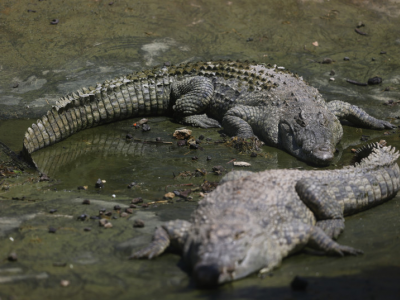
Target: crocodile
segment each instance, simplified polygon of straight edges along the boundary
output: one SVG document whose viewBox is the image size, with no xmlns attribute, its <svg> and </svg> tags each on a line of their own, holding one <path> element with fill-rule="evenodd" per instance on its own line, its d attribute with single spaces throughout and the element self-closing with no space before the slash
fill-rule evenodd
<svg viewBox="0 0 400 300">
<path fill-rule="evenodd" d="M 345 119 L 359 126 L 377 129 L 394 128 L 395 126 L 386 121 L 377 119 L 369 115 L 359 107 L 337 100 L 326 103 L 319 91 L 309 85 L 300 77 L 281 67 L 238 61 L 210 61 L 159 67 L 108 80 L 93 87 L 83 88 L 60 99 L 50 110 L 28 129 L 24 136 L 23 155 L 32 163 L 31 153 L 62 140 L 81 130 L 103 124 L 132 117 L 156 115 L 170 116 L 182 123 L 205 128 L 222 126 L 229 135 L 247 138 L 255 136 L 270 145 L 283 149 L 298 158 L 314 165 L 327 165 L 332 161 L 336 147 L 344 133 L 339 119 Z"/>
<path fill-rule="evenodd" d="M 185 264 L 190 267 L 194 281 L 200 287 L 215 287 L 221 284 L 241 278 L 258 271 L 267 272 L 280 264 L 283 258 L 306 247 L 331 255 L 356 255 L 363 252 L 348 246 L 341 245 L 334 241 L 344 229 L 344 217 L 375 206 L 395 196 L 400 187 L 400 170 L 396 161 L 400 154 L 392 147 L 381 147 L 378 143 L 361 148 L 358 153 L 361 160 L 354 165 L 334 170 L 315 170 L 309 171 L 290 169 L 269 170 L 257 173 L 246 171 L 234 171 L 226 175 L 218 187 L 199 202 L 189 221 L 177 220 L 166 222 L 156 228 L 152 242 L 146 247 L 133 253 L 130 258 L 152 258 L 158 256 L 171 246 L 181 250 Z"/>
</svg>

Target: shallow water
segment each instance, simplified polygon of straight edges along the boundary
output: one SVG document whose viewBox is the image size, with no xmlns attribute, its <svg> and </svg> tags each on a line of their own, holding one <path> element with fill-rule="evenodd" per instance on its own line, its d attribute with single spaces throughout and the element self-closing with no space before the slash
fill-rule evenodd
<svg viewBox="0 0 400 300">
<path fill-rule="evenodd" d="M 251 158 L 214 141 L 221 140 L 218 130 L 193 129 L 196 137 L 202 135 L 212 138 L 212 142 L 202 144 L 203 151 L 177 147 L 171 135 L 179 125 L 166 118 L 150 118 L 151 132 L 143 132 L 132 129 L 132 119 L 84 131 L 58 144 L 38 152 L 35 156 L 38 166 L 50 176 L 50 182 L 31 183 L 36 173 L 6 180 L 1 184 L 10 188 L 0 191 L 0 295 L 1 299 L 86 298 L 188 299 L 197 298 L 245 299 L 253 298 L 292 299 L 366 298 L 385 299 L 399 299 L 400 251 L 399 197 L 373 209 L 346 219 L 346 229 L 338 242 L 364 250 L 365 254 L 358 257 L 320 257 L 302 254 L 285 259 L 281 266 L 262 280 L 255 275 L 212 291 L 195 290 L 177 254 L 166 254 L 153 261 L 126 261 L 131 251 L 149 242 L 154 226 L 162 221 L 179 218 L 188 219 L 199 198 L 198 192 L 192 192 L 192 200 L 170 203 L 160 202 L 147 209 L 137 209 L 129 219 L 110 219 L 115 227 L 108 229 L 100 228 L 94 220 L 77 221 L 81 214 L 96 215 L 101 208 L 112 210 L 116 203 L 125 208 L 133 197 L 143 197 L 146 203 L 161 200 L 166 191 L 196 187 L 204 181 L 218 181 L 220 177 L 211 173 L 212 166 L 221 165 L 230 171 L 232 159 L 249 161 L 252 171 L 275 168 L 312 168 L 281 151 L 270 147 L 263 147 L 264 157 Z M 90 1 L 41 1 L 21 0 L 0 2 L 0 117 L 12 119 L 0 121 L 0 139 L 16 152 L 21 149 L 23 135 L 29 124 L 48 110 L 59 97 L 78 88 L 168 61 L 175 63 L 186 61 L 221 59 L 246 59 L 282 65 L 299 74 L 320 90 L 327 100 L 340 99 L 360 106 L 373 115 L 396 123 L 399 112 L 397 105 L 387 106 L 385 102 L 399 99 L 399 4 L 395 1 L 178 1 L 171 2 L 153 1 Z M 371 141 L 387 140 L 389 144 L 400 147 L 398 133 L 387 135 L 382 132 L 344 126 L 345 135 L 335 168 L 348 164 L 352 158 L 349 149 L 361 145 L 360 135 L 369 135 Z M 290 282 L 296 275 L 307 278 L 309 286 L 305 293 L 291 291 Z M 384 78 L 381 85 L 362 87 L 346 83 L 347 78 L 363 82 L 376 75 Z M 193 171 L 199 168 L 209 171 L 205 177 L 173 178 L 182 171 Z M 132 229 L 133 219 L 143 219 L 146 225 L 143 229 Z M 103 190 L 95 189 L 94 185 L 98 177 L 107 181 Z M 18 256 L 18 262 L 9 262 L 4 259 L 14 250 Z M 354 31 L 360 20 L 366 25 L 359 30 L 369 35 L 359 35 Z M 154 140 L 156 136 L 171 144 L 142 143 Z M 137 140 L 127 143 L 124 136 L 131 132 Z M 60 287 L 60 280 L 70 280 L 69 287 Z M 331 58 L 335 62 L 322 65 L 323 58 Z M 91 205 L 81 205 L 83 199 L 91 199 Z M 58 25 L 49 25 L 52 19 L 59 19 Z M 48 233 L 49 226 L 57 229 L 55 234 Z M 133 181 L 138 184 L 129 190 L 127 185 Z M 88 186 L 88 190 L 78 190 L 77 186 Z M 84 232 L 83 227 L 91 227 L 91 232 Z M 62 268 L 52 263 L 66 263 Z"/>
</svg>

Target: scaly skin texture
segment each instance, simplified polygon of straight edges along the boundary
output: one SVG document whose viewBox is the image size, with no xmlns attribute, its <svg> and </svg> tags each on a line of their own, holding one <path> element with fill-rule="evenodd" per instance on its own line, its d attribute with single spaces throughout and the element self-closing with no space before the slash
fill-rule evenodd
<svg viewBox="0 0 400 300">
<path fill-rule="evenodd" d="M 269 170 L 257 173 L 243 171 L 228 173 L 218 188 L 201 200 L 190 221 L 177 220 L 164 223 L 156 229 L 152 242 L 145 248 L 134 253 L 130 258 L 152 258 L 158 256 L 169 246 L 175 246 L 181 250 L 185 263 L 192 268 L 193 277 L 199 287 L 211 287 L 241 278 L 257 271 L 266 272 L 279 265 L 283 258 L 305 247 L 309 247 L 333 255 L 357 255 L 362 251 L 338 244 L 334 241 L 344 229 L 344 217 L 372 207 L 394 197 L 400 186 L 400 171 L 396 161 L 400 154 L 393 148 L 380 146 L 376 144 L 360 149 L 359 154 L 365 157 L 355 165 L 336 170 L 318 171 L 282 170 Z"/>
<path fill-rule="evenodd" d="M 389 122 L 373 118 L 356 106 L 340 101 L 333 101 L 327 104 L 316 89 L 306 84 L 301 77 L 279 68 L 245 62 L 218 61 L 181 64 L 177 66 L 163 67 L 136 73 L 99 84 L 95 87 L 84 88 L 61 99 L 51 110 L 28 129 L 24 139 L 24 154 L 29 159 L 32 152 L 55 143 L 83 129 L 131 117 L 155 115 L 169 115 L 184 123 L 205 128 L 222 126 L 231 136 L 251 137 L 255 135 L 268 144 L 285 150 L 300 159 L 315 165 L 327 165 L 332 161 L 336 146 L 342 137 L 343 131 L 338 118 L 347 119 L 356 124 L 375 129 L 394 128 Z"/>
</svg>

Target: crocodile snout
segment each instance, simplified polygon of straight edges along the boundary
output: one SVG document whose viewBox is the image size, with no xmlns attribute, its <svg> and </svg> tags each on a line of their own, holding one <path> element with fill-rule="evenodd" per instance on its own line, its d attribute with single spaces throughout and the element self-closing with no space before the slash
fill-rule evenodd
<svg viewBox="0 0 400 300">
<path fill-rule="evenodd" d="M 328 164 L 333 160 L 334 156 L 334 149 L 333 149 L 328 145 L 319 145 L 315 147 L 312 152 L 313 156 L 318 160 L 316 162 L 320 164 Z"/>
</svg>

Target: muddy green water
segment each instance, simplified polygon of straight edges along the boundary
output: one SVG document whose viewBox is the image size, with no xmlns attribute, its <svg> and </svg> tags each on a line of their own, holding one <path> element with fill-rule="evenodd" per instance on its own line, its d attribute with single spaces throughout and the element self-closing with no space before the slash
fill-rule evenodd
<svg viewBox="0 0 400 300">
<path fill-rule="evenodd" d="M 250 162 L 252 171 L 276 168 L 312 168 L 287 154 L 271 147 L 262 147 L 263 157 L 251 158 L 214 141 L 221 140 L 218 130 L 193 129 L 193 135 L 212 138 L 212 142 L 202 144 L 202 151 L 178 147 L 172 137 L 173 130 L 181 126 L 166 118 L 150 118 L 151 132 L 141 132 L 132 128 L 133 119 L 84 131 L 58 144 L 38 152 L 34 157 L 40 169 L 49 174 L 51 181 L 37 183 L 37 174 L 25 175 L 2 181 L 0 193 L 0 299 L 9 299 L 226 299 L 400 299 L 400 206 L 400 196 L 374 209 L 346 218 L 346 228 L 338 242 L 364 250 L 365 254 L 358 257 L 322 257 L 300 254 L 285 259 L 280 267 L 263 279 L 254 275 L 211 291 L 195 290 L 178 255 L 168 253 L 153 261 L 127 261 L 131 252 L 149 242 L 154 227 L 163 221 L 179 218 L 188 219 L 199 198 L 198 192 L 193 192 L 191 201 L 155 204 L 145 209 L 137 209 L 127 218 L 110 219 L 114 228 L 103 229 L 93 220 L 78 221 L 77 217 L 84 213 L 93 217 L 102 207 L 111 212 L 116 204 L 126 208 L 133 197 L 143 197 L 146 203 L 161 200 L 166 191 L 194 188 L 204 181 L 218 181 L 220 177 L 211 173 L 212 166 L 221 165 L 231 171 L 231 159 Z M 78 88 L 168 61 L 175 63 L 187 61 L 218 59 L 246 59 L 282 65 L 299 74 L 323 93 L 327 100 L 340 99 L 360 106 L 376 117 L 386 118 L 397 125 L 398 105 L 388 106 L 384 102 L 399 100 L 400 3 L 393 1 L 130 1 L 75 0 L 63 1 L 5 0 L 0 3 L 0 140 L 16 151 L 21 150 L 23 134 L 28 126 L 51 107 L 59 97 Z M 383 132 L 344 126 L 345 134 L 334 168 L 348 164 L 351 159 L 350 149 L 361 145 L 360 135 L 369 135 L 371 141 L 385 140 L 400 149 L 399 132 L 387 135 Z M 291 292 L 290 282 L 296 275 L 307 278 L 309 285 L 306 292 Z M 375 76 L 383 77 L 383 83 L 375 86 L 361 87 L 348 84 L 346 78 L 364 82 Z M 183 171 L 193 171 L 205 168 L 208 172 L 205 177 L 173 177 Z M 98 177 L 107 181 L 102 190 L 93 188 Z M 139 229 L 131 227 L 135 219 L 143 220 L 146 227 Z M 5 259 L 11 251 L 18 254 L 18 262 L 10 262 Z M 358 29 L 368 35 L 358 35 L 354 30 L 360 21 L 366 25 Z M 142 143 L 157 138 L 173 144 Z M 134 134 L 135 141 L 125 142 L 126 133 Z M 330 64 L 321 64 L 324 58 L 335 60 Z M 71 283 L 66 288 L 60 285 L 62 279 Z M 81 205 L 83 199 L 90 199 L 91 205 Z M 49 226 L 57 229 L 56 234 L 48 233 Z M 131 182 L 138 183 L 131 190 L 126 187 Z M 58 25 L 49 25 L 54 18 L 59 20 Z M 77 186 L 88 186 L 88 190 L 78 190 Z M 89 226 L 91 231 L 82 231 Z"/>
</svg>

